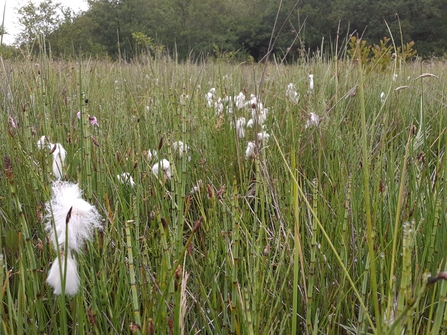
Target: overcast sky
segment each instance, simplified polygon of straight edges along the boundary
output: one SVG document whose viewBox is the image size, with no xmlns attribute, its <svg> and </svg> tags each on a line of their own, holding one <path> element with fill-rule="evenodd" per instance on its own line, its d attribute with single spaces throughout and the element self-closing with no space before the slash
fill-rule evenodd
<svg viewBox="0 0 447 335">
<path fill-rule="evenodd" d="M 30 1 L 36 4 L 38 4 L 43 1 L 37 0 L 0 0 L 1 5 L 0 12 L 2 15 L 6 2 L 5 23 L 5 29 L 8 34 L 3 36 L 3 44 L 13 44 L 16 35 L 20 32 L 21 28 L 18 22 L 17 13 L 17 9 L 30 2 Z M 86 0 L 53 0 L 53 3 L 60 3 L 66 7 L 71 7 L 74 11 L 85 10 L 89 7 Z"/>
</svg>

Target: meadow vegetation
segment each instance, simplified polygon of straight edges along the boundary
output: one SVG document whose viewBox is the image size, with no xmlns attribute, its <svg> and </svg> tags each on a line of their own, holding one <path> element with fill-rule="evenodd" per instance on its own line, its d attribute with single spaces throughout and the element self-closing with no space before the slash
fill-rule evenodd
<svg viewBox="0 0 447 335">
<path fill-rule="evenodd" d="M 257 64 L 236 64 L 222 60 L 177 63 L 163 58 L 121 64 L 87 58 L 76 62 L 54 61 L 42 55 L 25 61 L 2 61 L 0 147 L 4 169 L 0 171 L 0 333 L 7 334 L 438 334 L 446 333 L 447 264 L 445 251 L 447 199 L 443 192 L 447 181 L 446 132 L 447 77 L 445 61 L 405 61 L 395 56 L 387 65 L 349 60 L 325 60 L 318 56 L 287 65 L 275 60 Z M 81 286 L 76 294 L 55 294 L 46 281 L 49 269 L 57 254 L 45 228 L 54 179 L 52 151 L 55 145 L 37 147 L 42 135 L 51 143 L 60 143 L 67 151 L 60 179 L 80 184 L 84 200 L 95 206 L 101 217 L 101 227 L 94 230 L 92 239 L 75 254 Z M 152 168 L 161 159 L 169 160 L 171 178 Z M 242 92 L 248 103 L 239 108 L 231 103 Z M 241 118 L 254 119 L 253 127 L 240 131 Z M 313 89 L 309 84 L 309 74 L 313 74 Z M 253 151 L 246 152 L 249 141 Z"/>
</svg>

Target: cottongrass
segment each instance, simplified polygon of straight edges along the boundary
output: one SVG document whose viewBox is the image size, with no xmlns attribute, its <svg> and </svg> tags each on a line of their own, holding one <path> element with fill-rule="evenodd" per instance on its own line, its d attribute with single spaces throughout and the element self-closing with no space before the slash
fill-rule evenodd
<svg viewBox="0 0 447 335">
<path fill-rule="evenodd" d="M 164 159 L 153 165 L 152 170 L 153 174 L 158 177 L 160 172 L 163 172 L 164 179 L 171 179 L 171 174 L 170 163 L 168 160 Z"/>
<path fill-rule="evenodd" d="M 65 263 L 64 252 L 61 252 L 60 257 L 58 257 L 53 261 L 53 265 L 50 269 L 46 282 L 53 288 L 54 294 L 59 295 L 63 293 L 61 276 L 61 274 L 63 278 L 66 270 L 65 290 L 65 294 L 70 295 L 74 295 L 78 292 L 80 285 L 80 278 L 78 273 L 76 260 L 72 258 L 70 254 L 67 255 L 67 265 L 65 270 Z"/>
<path fill-rule="evenodd" d="M 46 203 L 45 229 L 49 235 L 49 238 L 56 250 L 59 250 L 60 254 L 53 262 L 47 278 L 47 283 L 54 289 L 54 294 L 58 295 L 63 293 L 63 278 L 65 278 L 65 293 L 69 295 L 73 295 L 77 293 L 79 289 L 79 278 L 76 261 L 72 256 L 72 251 L 80 253 L 85 242 L 92 239 L 94 229 L 100 227 L 100 216 L 95 206 L 92 205 L 82 199 L 82 193 L 77 184 L 68 182 L 56 181 L 52 187 L 52 197 L 50 201 Z M 65 251 L 67 261 L 65 270 Z"/>
<path fill-rule="evenodd" d="M 129 172 L 125 172 L 117 176 L 117 178 L 120 183 L 124 185 L 128 185 L 132 187 L 136 186 L 135 185 L 135 183 L 132 177 Z"/>
<path fill-rule="evenodd" d="M 49 233 L 49 237 L 55 248 L 58 246 L 63 246 L 67 243 L 69 249 L 74 251 L 79 252 L 86 241 L 91 240 L 93 234 L 93 230 L 101 226 L 100 222 L 101 218 L 95 206 L 82 199 L 82 192 L 78 185 L 70 182 L 56 181 L 52 187 L 52 196 L 50 201 L 46 203 L 45 230 Z M 71 208 L 71 215 L 68 223 L 67 221 L 67 215 Z M 66 235 L 68 235 L 68 241 L 66 241 Z M 68 227 L 68 234 L 65 233 Z"/>
</svg>

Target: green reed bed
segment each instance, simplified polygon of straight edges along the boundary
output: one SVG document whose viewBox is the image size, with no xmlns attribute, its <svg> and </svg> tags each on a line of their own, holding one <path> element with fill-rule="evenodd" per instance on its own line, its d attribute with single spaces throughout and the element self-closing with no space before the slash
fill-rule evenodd
<svg viewBox="0 0 447 335">
<path fill-rule="evenodd" d="M 446 203 L 444 191 L 446 179 L 445 64 L 441 62 L 394 63 L 384 71 L 348 61 L 328 62 L 317 59 L 298 65 L 268 64 L 263 76 L 263 65 L 187 62 L 178 64 L 165 60 L 125 64 L 88 59 L 74 63 L 53 61 L 43 57 L 33 61 L 5 63 L 2 86 L 1 145 L 4 167 L 0 175 L 0 301 L 2 334 L 133 334 L 269 334 L 312 333 L 440 334 L 445 332 L 445 265 Z M 81 287 L 76 295 L 56 295 L 45 279 L 57 253 L 45 230 L 45 203 L 50 200 L 54 178 L 52 149 L 56 149 L 59 142 L 67 151 L 61 179 L 80 184 L 84 199 L 97 208 L 103 221 L 76 257 Z M 260 96 L 253 112 L 258 119 L 268 107 L 265 122 L 255 122 L 253 128 L 245 127 L 245 138 L 241 138 L 237 124 L 241 117 L 252 119 L 252 105 L 226 113 L 231 104 L 223 98 L 237 96 L 242 90 L 248 103 L 251 94 Z M 170 162 L 169 177 L 161 167 L 156 176 L 151 169 L 164 158 Z M 300 96 L 299 102 L 285 95 L 290 82 Z M 204 95 L 214 86 L 216 95 L 210 108 Z M 53 147 L 39 149 L 36 142 L 44 135 Z M 246 157 L 247 142 L 254 141 L 256 148 Z M 216 115 L 217 98 L 222 98 L 223 112 Z M 309 89 L 309 73 L 314 74 L 314 89 Z M 264 130 L 271 138 L 256 138 Z"/>
</svg>

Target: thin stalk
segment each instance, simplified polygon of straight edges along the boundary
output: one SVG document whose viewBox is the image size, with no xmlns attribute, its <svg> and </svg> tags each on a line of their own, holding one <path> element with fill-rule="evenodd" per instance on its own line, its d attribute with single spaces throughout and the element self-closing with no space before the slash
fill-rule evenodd
<svg viewBox="0 0 447 335">
<path fill-rule="evenodd" d="M 317 244 L 317 234 L 318 226 L 316 222 L 313 217 L 311 217 L 312 225 L 311 250 L 309 269 L 308 282 L 307 301 L 306 324 L 308 333 L 312 333 L 312 316 L 313 296 L 313 292 L 315 276 Z M 317 203 L 318 191 L 318 180 L 315 178 L 312 183 L 313 191 L 313 197 L 312 208 L 316 216 L 318 207 Z"/>
<path fill-rule="evenodd" d="M 138 298 L 138 294 L 136 285 L 134 264 L 133 257 L 132 244 L 132 240 L 130 230 L 130 224 L 134 224 L 134 220 L 127 220 L 125 223 L 126 239 L 128 259 L 129 271 L 129 281 L 131 286 L 132 298 L 132 302 L 134 318 L 135 326 L 137 329 L 137 334 L 141 334 L 140 328 L 142 324 L 141 325 L 140 307 Z"/>
<path fill-rule="evenodd" d="M 364 84 L 363 75 L 363 65 L 361 64 L 360 39 L 357 42 L 356 49 L 359 62 L 358 67 L 359 81 L 358 90 L 359 88 L 360 110 L 361 118 L 362 140 L 362 163 L 364 183 L 364 192 L 365 208 L 367 231 L 368 254 L 370 259 L 371 288 L 371 292 L 375 314 L 377 331 L 380 335 L 381 332 L 381 317 L 378 298 L 378 292 L 376 272 L 375 238 L 375 229 L 373 225 L 371 211 L 370 188 L 370 160 L 368 150 L 367 136 L 368 136 L 366 125 L 366 115 L 365 98 L 363 84 Z"/>
</svg>

